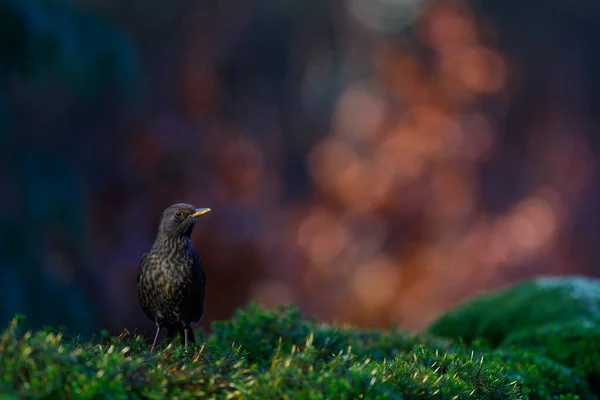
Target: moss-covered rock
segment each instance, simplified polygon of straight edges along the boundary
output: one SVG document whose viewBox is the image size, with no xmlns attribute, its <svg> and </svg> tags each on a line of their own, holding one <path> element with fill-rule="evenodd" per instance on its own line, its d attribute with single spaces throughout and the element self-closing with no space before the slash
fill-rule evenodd
<svg viewBox="0 0 600 400">
<path fill-rule="evenodd" d="M 428 330 L 432 334 L 455 339 L 461 339 L 468 343 L 476 339 L 486 340 L 493 346 L 499 345 L 506 337 L 514 332 L 526 329 L 535 328 L 551 323 L 562 323 L 580 319 L 595 318 L 600 315 L 600 280 L 581 277 L 541 277 L 531 281 L 519 284 L 509 288 L 476 298 L 442 316 L 431 325 Z"/>
</svg>

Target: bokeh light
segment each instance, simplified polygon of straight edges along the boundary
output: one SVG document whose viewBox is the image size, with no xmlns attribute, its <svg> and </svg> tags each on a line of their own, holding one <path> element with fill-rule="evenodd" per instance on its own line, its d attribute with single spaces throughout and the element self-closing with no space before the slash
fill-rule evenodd
<svg viewBox="0 0 600 400">
<path fill-rule="evenodd" d="M 138 96 L 126 102 L 106 72 L 86 78 L 104 88 L 78 98 L 65 79 L 48 73 L 36 81 L 14 74 L 0 98 L 0 125 L 5 102 L 8 117 L 0 175 L 3 240 L 0 310 L 4 319 L 20 309 L 38 323 L 86 324 L 89 330 L 105 327 L 117 333 L 125 326 L 151 332 L 153 327 L 137 306 L 135 276 L 140 257 L 152 242 L 161 211 L 170 204 L 184 201 L 214 209 L 199 221 L 193 239 L 205 263 L 208 280 L 207 305 L 203 329 L 253 298 L 270 306 L 291 301 L 319 319 L 383 328 L 392 320 L 411 330 L 420 330 L 443 311 L 480 292 L 538 274 L 597 273 L 598 181 L 596 171 L 599 149 L 594 133 L 599 125 L 592 108 L 597 69 L 585 69 L 590 51 L 571 56 L 569 42 L 545 37 L 544 24 L 510 25 L 519 21 L 547 17 L 534 10 L 507 22 L 501 10 L 483 8 L 465 1 L 369 0 L 282 2 L 225 0 L 208 4 L 179 1 L 168 7 L 158 1 L 121 3 L 115 0 L 79 0 L 72 3 L 121 31 L 140 64 L 124 63 L 140 77 Z M 76 59 L 85 71 L 117 61 L 108 56 L 94 63 Z M 56 300 L 52 307 L 43 304 L 48 296 Z M 103 47 L 118 40 L 109 35 Z"/>
</svg>

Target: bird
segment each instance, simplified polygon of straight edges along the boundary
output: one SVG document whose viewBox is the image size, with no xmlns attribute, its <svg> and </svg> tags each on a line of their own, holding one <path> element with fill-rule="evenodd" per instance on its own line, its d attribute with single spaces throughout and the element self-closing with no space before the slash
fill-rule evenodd
<svg viewBox="0 0 600 400">
<path fill-rule="evenodd" d="M 195 344 L 195 340 L 191 325 L 199 322 L 203 316 L 204 310 L 206 279 L 202 263 L 191 240 L 191 234 L 198 217 L 209 212 L 211 208 L 197 208 L 187 203 L 178 203 L 166 208 L 162 215 L 154 242 L 148 251 L 143 254 L 137 273 L 138 299 L 141 307 L 146 316 L 156 324 L 156 332 L 150 352 L 154 351 L 161 328 L 166 328 L 168 337 L 171 341 L 178 333 L 182 335 L 187 351 L 188 341 Z"/>
</svg>

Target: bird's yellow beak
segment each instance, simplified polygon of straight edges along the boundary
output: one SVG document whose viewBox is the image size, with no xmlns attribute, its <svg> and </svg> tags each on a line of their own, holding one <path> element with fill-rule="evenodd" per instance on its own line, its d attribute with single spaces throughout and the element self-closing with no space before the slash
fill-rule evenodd
<svg viewBox="0 0 600 400">
<path fill-rule="evenodd" d="M 191 218 L 196 218 L 211 211 L 211 209 L 209 208 L 200 208 L 196 209 L 196 212 L 191 215 Z"/>
</svg>

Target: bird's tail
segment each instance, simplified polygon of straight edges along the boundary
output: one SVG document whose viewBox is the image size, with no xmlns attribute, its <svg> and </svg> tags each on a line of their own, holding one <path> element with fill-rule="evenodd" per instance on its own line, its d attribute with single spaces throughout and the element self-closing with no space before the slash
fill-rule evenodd
<svg viewBox="0 0 600 400">
<path fill-rule="evenodd" d="M 193 344 L 194 342 L 196 344 L 194 331 L 190 325 L 191 324 L 187 324 L 188 336 L 188 341 Z M 184 335 L 183 329 L 181 332 L 182 335 Z"/>
<path fill-rule="evenodd" d="M 171 341 L 179 334 L 183 344 L 183 342 L 185 335 L 184 328 L 170 328 L 167 330 L 167 334 L 169 341 Z M 190 324 L 187 324 L 186 327 L 188 330 L 188 342 L 191 343 L 196 343 L 195 338 L 194 332 Z"/>
</svg>

